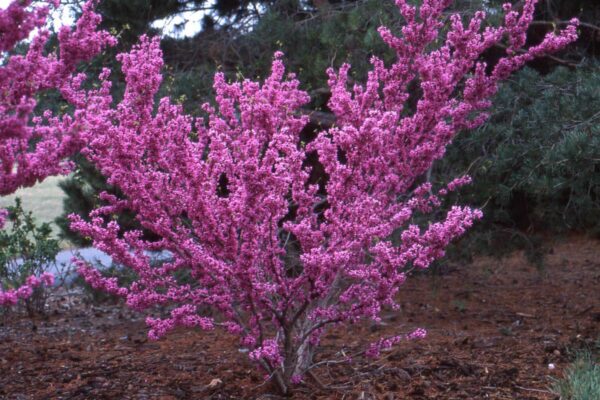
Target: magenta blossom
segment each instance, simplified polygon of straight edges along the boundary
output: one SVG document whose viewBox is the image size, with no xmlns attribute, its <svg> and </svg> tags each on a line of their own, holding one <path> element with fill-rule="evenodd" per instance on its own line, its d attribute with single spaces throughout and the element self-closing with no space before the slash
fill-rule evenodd
<svg viewBox="0 0 600 400">
<path fill-rule="evenodd" d="M 74 29 L 63 27 L 58 34 L 60 58 L 56 53 L 46 54 L 45 49 L 50 33 L 44 29 L 50 6 L 33 7 L 30 0 L 15 0 L 5 9 L 0 11 L 0 51 L 9 53 L 0 67 L 0 195 L 10 194 L 20 187 L 32 185 L 48 176 L 70 172 L 71 164 L 64 160 L 82 148 L 83 142 L 79 134 L 82 128 L 76 118 L 68 115 L 53 115 L 49 110 L 40 115 L 34 115 L 38 95 L 49 90 L 58 90 L 68 102 L 76 102 L 74 95 L 84 77 L 76 74 L 76 67 L 80 62 L 89 60 L 101 52 L 105 46 L 115 44 L 115 39 L 106 32 L 97 30 L 101 17 L 92 11 L 96 1 L 88 1 L 83 8 L 83 12 Z M 27 52 L 24 56 L 11 54 L 15 46 L 30 35 L 36 29 Z M 50 5 L 57 6 L 59 1 L 50 1 Z"/>
<path fill-rule="evenodd" d="M 18 288 L 5 291 L 0 290 L 0 306 L 13 306 L 17 304 L 19 300 L 27 300 L 33 293 L 34 289 L 43 285 L 49 287 L 54 284 L 54 276 L 47 272 L 43 272 L 40 277 L 32 276 L 28 277 L 25 284 Z"/>
<path fill-rule="evenodd" d="M 4 53 L 0 71 L 0 195 L 10 194 L 21 187 L 32 185 L 48 176 L 69 172 L 71 164 L 64 160 L 80 149 L 83 144 L 78 120 L 68 115 L 57 116 L 46 110 L 41 117 L 34 114 L 38 96 L 45 91 L 58 90 L 66 100 L 72 103 L 77 100 L 74 96 L 85 76 L 76 74 L 76 67 L 80 62 L 89 60 L 107 46 L 115 43 L 115 39 L 106 32 L 97 30 L 101 17 L 92 11 L 96 1 L 90 1 L 84 5 L 83 12 L 74 29 L 63 27 L 58 34 L 60 58 L 55 53 L 45 54 L 45 48 L 49 39 L 49 32 L 44 29 L 50 8 L 59 6 L 59 0 L 48 1 L 46 6 L 32 7 L 32 0 L 13 0 L 6 9 L 0 9 L 0 51 Z M 52 274 L 43 273 L 40 277 L 30 276 L 22 287 L 5 291 L 0 287 L 0 306 L 15 305 L 19 299 L 26 299 L 30 297 L 34 289 L 42 284 L 53 285 Z M 26 55 L 16 55 L 12 53 L 16 45 L 33 35 Z M 0 230 L 4 225 L 8 215 L 6 210 L 0 210 Z"/>
</svg>

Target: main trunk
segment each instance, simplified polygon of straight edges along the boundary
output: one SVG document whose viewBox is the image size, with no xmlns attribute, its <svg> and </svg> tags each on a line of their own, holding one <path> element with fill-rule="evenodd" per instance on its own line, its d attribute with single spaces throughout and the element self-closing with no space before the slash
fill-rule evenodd
<svg viewBox="0 0 600 400">
<path fill-rule="evenodd" d="M 282 370 L 276 372 L 276 381 L 281 390 L 285 395 L 291 392 L 292 381 L 295 376 L 301 377 L 312 364 L 315 346 L 310 344 L 308 338 L 299 344 L 294 341 L 294 336 L 302 338 L 310 328 L 310 324 L 306 326 L 303 326 L 298 333 L 293 329 L 285 330 L 285 336 L 284 351 L 285 357 Z"/>
</svg>

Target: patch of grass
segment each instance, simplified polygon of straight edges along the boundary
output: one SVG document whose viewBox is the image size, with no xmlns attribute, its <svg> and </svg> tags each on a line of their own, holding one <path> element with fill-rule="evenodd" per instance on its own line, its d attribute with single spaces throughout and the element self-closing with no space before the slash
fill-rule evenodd
<svg viewBox="0 0 600 400">
<path fill-rule="evenodd" d="M 552 386 L 552 390 L 555 394 L 559 395 L 561 400 L 596 400 L 600 399 L 600 366 L 590 351 L 585 351 L 577 354 L 576 358 L 572 365 L 568 367 L 562 379 L 556 380 Z"/>
<path fill-rule="evenodd" d="M 466 311 L 467 307 L 466 303 L 464 300 L 460 299 L 456 299 L 451 302 L 455 309 L 460 312 L 463 313 Z"/>
<path fill-rule="evenodd" d="M 42 182 L 32 187 L 20 189 L 12 195 L 0 197 L 0 208 L 4 208 L 14 205 L 17 197 L 21 199 L 24 211 L 31 212 L 38 223 L 49 223 L 52 228 L 54 237 L 57 237 L 58 228 L 54 222 L 55 218 L 62 214 L 64 193 L 57 184 L 65 177 L 49 177 Z"/>
<path fill-rule="evenodd" d="M 503 327 L 499 328 L 499 332 L 504 336 L 513 336 L 514 334 L 511 327 L 509 326 L 507 327 Z"/>
</svg>

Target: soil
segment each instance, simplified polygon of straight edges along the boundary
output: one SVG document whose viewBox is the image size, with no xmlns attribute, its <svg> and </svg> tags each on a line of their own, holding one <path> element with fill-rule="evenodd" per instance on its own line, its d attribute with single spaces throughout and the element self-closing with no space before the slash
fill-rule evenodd
<svg viewBox="0 0 600 400">
<path fill-rule="evenodd" d="M 293 399 L 555 399 L 549 389 L 554 379 L 559 379 L 572 359 L 572 351 L 600 343 L 600 242 L 582 238 L 570 238 L 554 244 L 542 270 L 528 264 L 520 253 L 501 260 L 480 257 L 469 265 L 455 265 L 444 269 L 443 274 L 411 276 L 398 297 L 402 310 L 385 313 L 381 325 L 365 324 L 333 330 L 326 334 L 317 361 L 332 360 L 317 368 L 297 388 Z M 118 304 L 86 305 L 80 296 L 63 297 L 48 317 L 31 319 L 24 316 L 6 316 L 0 328 L 0 399 L 235 399 L 278 398 L 276 388 L 264 380 L 264 374 L 255 368 L 235 338 L 218 331 L 180 330 L 157 342 L 147 341 L 144 316 L 135 314 Z M 376 360 L 357 355 L 349 361 L 335 362 L 349 355 L 358 354 L 378 337 L 410 332 L 417 327 L 427 328 L 427 339 L 399 344 Z"/>
</svg>

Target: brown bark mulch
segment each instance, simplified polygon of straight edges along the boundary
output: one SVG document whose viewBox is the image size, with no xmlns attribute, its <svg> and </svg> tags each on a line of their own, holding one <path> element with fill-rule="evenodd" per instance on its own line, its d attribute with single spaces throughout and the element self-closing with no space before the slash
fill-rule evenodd
<svg viewBox="0 0 600 400">
<path fill-rule="evenodd" d="M 520 253 L 501 260 L 478 258 L 473 264 L 454 266 L 438 277 L 423 275 L 411 277 L 399 294 L 401 310 L 385 314 L 381 325 L 368 324 L 335 329 L 325 335 L 317 361 L 333 360 L 316 367 L 292 396 L 296 399 L 555 399 L 549 388 L 553 379 L 559 378 L 571 359 L 571 351 L 597 343 L 600 339 L 600 242 L 578 237 L 555 243 L 542 271 L 529 264 Z M 264 381 L 264 374 L 255 368 L 234 338 L 219 331 L 208 332 L 180 330 L 157 342 L 147 341 L 143 316 L 134 314 L 121 305 L 85 305 L 79 299 L 65 298 L 51 314 L 44 318 L 8 317 L 0 324 L 0 399 L 236 399 L 279 399 L 275 387 Z M 417 327 L 427 328 L 429 335 L 425 340 L 402 343 L 375 360 L 358 355 L 349 362 L 334 362 L 362 350 L 379 336 L 390 336 L 408 332 Z"/>
</svg>

